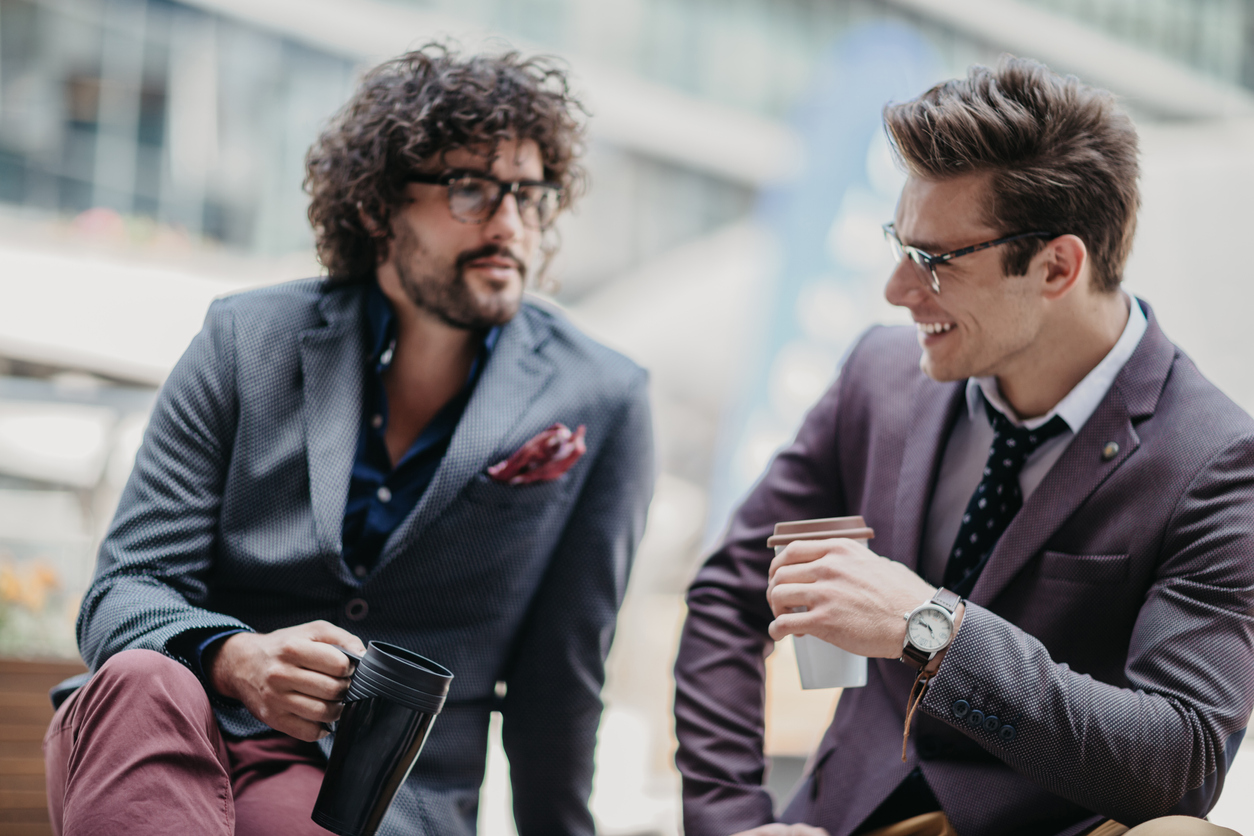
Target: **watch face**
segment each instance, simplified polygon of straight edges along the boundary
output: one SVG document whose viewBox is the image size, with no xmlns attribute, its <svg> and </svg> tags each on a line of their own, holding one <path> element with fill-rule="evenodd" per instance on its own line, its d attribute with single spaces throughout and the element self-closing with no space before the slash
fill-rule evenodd
<svg viewBox="0 0 1254 836">
<path fill-rule="evenodd" d="M 945 647 L 949 642 L 952 632 L 952 624 L 943 611 L 935 607 L 926 607 L 914 613 L 907 622 L 907 638 L 918 649 L 927 652 L 935 652 Z"/>
</svg>

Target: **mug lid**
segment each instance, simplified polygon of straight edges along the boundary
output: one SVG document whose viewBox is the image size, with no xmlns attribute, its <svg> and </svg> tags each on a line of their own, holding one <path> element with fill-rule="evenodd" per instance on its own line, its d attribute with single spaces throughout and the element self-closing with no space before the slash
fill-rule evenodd
<svg viewBox="0 0 1254 836">
<path fill-rule="evenodd" d="M 399 685 L 441 697 L 447 694 L 453 675 L 450 671 L 429 659 L 400 646 L 380 641 L 369 641 L 367 651 L 358 669 L 366 668 L 382 679 L 389 680 Z"/>
<path fill-rule="evenodd" d="M 783 522 L 775 524 L 773 536 L 768 539 L 767 546 L 771 548 L 785 545 L 796 540 L 812 540 L 836 538 L 869 539 L 874 538 L 874 530 L 866 526 L 864 518 L 861 515 Z"/>
<path fill-rule="evenodd" d="M 380 697 L 418 711 L 434 715 L 440 714 L 445 701 L 445 695 L 430 694 L 383 678 L 373 673 L 368 666 L 362 666 L 352 678 L 345 702 L 351 702 L 372 697 Z"/>
</svg>

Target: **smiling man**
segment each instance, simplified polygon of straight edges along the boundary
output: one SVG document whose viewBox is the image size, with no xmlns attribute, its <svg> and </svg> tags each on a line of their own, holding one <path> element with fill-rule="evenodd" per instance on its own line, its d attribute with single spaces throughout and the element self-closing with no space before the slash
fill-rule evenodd
<svg viewBox="0 0 1254 836">
<path fill-rule="evenodd" d="M 1007 834 L 1231 833 L 1201 821 L 1218 798 L 1254 702 L 1254 421 L 1215 389 L 1165 336 L 1149 306 L 1120 290 L 1139 205 L 1136 133 L 1111 96 L 1026 60 L 1010 59 L 885 109 L 886 129 L 908 177 L 886 235 L 898 261 L 884 291 L 889 301 L 910 311 L 915 328 L 873 328 L 851 350 L 836 381 L 736 514 L 724 542 L 694 579 L 677 667 L 676 716 L 687 836 L 845 834 L 1003 836 Z M 777 821 L 763 780 L 763 658 L 774 640 L 807 633 L 871 659 L 866 687 L 846 689 L 804 781 Z M 871 551 L 849 539 L 796 542 L 776 557 L 765 546 L 776 522 L 857 514 L 876 532 Z"/>
<path fill-rule="evenodd" d="M 61 704 L 44 742 L 53 827 L 61 834 L 326 834 L 310 820 L 351 671 L 337 645 L 360 652 L 369 639 L 396 643 L 441 663 L 455 674 L 446 703 L 379 833 L 467 834 L 474 831 L 490 711 L 501 711 L 520 834 L 592 834 L 588 802 L 605 659 L 652 488 L 653 462 L 645 372 L 576 331 L 559 313 L 524 297 L 524 286 L 552 254 L 553 220 L 580 190 L 578 107 L 560 70 L 516 55 L 462 58 L 431 45 L 373 70 L 307 156 L 310 214 L 328 276 L 220 299 L 162 390 L 77 622 L 81 652 L 95 674 Z"/>
</svg>

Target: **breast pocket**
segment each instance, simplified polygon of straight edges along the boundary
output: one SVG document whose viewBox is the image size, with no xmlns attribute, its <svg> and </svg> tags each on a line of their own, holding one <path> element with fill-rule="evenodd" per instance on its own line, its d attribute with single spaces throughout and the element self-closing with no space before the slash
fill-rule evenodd
<svg viewBox="0 0 1254 836">
<path fill-rule="evenodd" d="M 1041 577 L 1081 584 L 1117 584 L 1126 581 L 1129 575 L 1130 555 L 1124 554 L 1087 555 L 1066 553 L 1054 551 L 1047 551 L 1042 554 L 1039 573 Z"/>
<path fill-rule="evenodd" d="M 564 498 L 570 485 L 569 474 L 565 474 L 557 479 L 550 481 L 529 484 L 515 485 L 495 481 L 485 474 L 479 473 L 469 482 L 463 493 L 464 498 L 477 505 L 486 506 L 500 509 L 513 508 L 533 508 L 549 503 L 559 502 Z"/>
</svg>

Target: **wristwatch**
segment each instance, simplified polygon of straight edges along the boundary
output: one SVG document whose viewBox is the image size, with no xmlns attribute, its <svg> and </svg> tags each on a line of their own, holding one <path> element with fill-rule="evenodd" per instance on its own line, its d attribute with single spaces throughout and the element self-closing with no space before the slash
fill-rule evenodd
<svg viewBox="0 0 1254 836">
<path fill-rule="evenodd" d="M 921 671 L 942 651 L 951 643 L 954 633 L 954 614 L 962 599 L 954 592 L 940 588 L 931 599 L 903 616 L 907 623 L 901 661 Z"/>
</svg>

